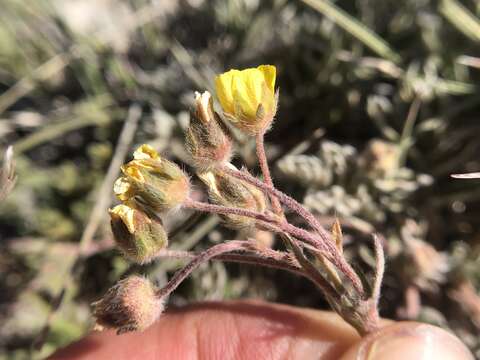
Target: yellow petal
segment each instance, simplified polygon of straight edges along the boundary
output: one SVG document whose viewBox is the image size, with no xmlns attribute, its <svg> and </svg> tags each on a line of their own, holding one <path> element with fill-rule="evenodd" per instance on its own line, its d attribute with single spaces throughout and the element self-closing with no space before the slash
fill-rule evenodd
<svg viewBox="0 0 480 360">
<path fill-rule="evenodd" d="M 147 159 L 158 159 L 160 158 L 158 154 L 154 148 L 149 145 L 145 144 L 144 144 L 137 148 L 137 149 L 133 154 L 134 159 L 138 160 Z"/>
<path fill-rule="evenodd" d="M 254 119 L 258 105 L 258 103 L 253 96 L 252 92 L 248 90 L 247 83 L 249 74 L 244 71 L 240 75 L 233 77 L 233 93 L 236 104 L 241 112 L 242 116 Z"/>
<path fill-rule="evenodd" d="M 265 112 L 270 115 L 273 111 L 274 113 L 275 101 L 275 94 L 270 90 L 268 86 L 264 83 L 264 85 L 262 91 L 262 99 L 261 103 Z"/>
<path fill-rule="evenodd" d="M 257 69 L 245 69 L 244 79 L 247 89 L 248 96 L 253 108 L 257 109 L 261 101 L 262 95 L 262 89 L 265 83 L 265 80 L 262 72 Z"/>
<path fill-rule="evenodd" d="M 232 87 L 233 81 L 234 76 L 240 72 L 237 70 L 231 70 L 216 77 L 215 82 L 217 96 L 222 107 L 225 113 L 233 115 L 234 113 L 234 106 L 233 91 Z"/>
<path fill-rule="evenodd" d="M 135 230 L 134 217 L 134 215 L 135 209 L 123 204 L 120 204 L 111 209 L 109 209 L 109 213 L 118 216 L 122 221 L 125 225 L 130 233 L 133 234 Z"/>
<path fill-rule="evenodd" d="M 261 73 L 262 71 L 265 81 L 265 82 L 270 90 L 274 93 L 275 91 L 276 71 L 276 67 L 272 65 L 261 65 L 257 68 Z"/>
</svg>

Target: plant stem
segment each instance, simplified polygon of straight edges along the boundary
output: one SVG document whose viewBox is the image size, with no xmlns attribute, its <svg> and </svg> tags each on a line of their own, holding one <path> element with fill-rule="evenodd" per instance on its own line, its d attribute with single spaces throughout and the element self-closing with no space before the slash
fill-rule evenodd
<svg viewBox="0 0 480 360">
<path fill-rule="evenodd" d="M 163 298 L 167 296 L 177 288 L 199 265 L 219 255 L 229 252 L 241 250 L 244 250 L 249 243 L 246 241 L 239 241 L 235 240 L 216 245 L 204 251 L 198 255 L 182 269 L 176 272 L 170 281 L 162 288 L 157 291 L 156 296 L 160 298 Z"/>
<path fill-rule="evenodd" d="M 256 136 L 256 153 L 259 163 L 260 168 L 264 179 L 264 183 L 273 189 L 273 182 L 271 176 L 267 158 L 265 153 L 264 140 L 265 132 L 261 130 Z M 278 215 L 282 214 L 282 211 L 280 203 L 275 194 L 270 193 L 269 195 L 274 213 Z"/>
<path fill-rule="evenodd" d="M 230 207 L 205 203 L 189 199 L 183 205 L 184 208 L 200 211 L 225 215 L 235 215 L 253 218 L 260 222 L 260 225 L 267 227 L 272 231 L 277 232 L 283 232 L 288 233 L 315 247 L 315 249 L 325 252 L 325 255 L 330 259 L 328 252 L 328 247 L 324 246 L 323 242 L 320 242 L 319 239 L 309 232 L 290 224 L 284 220 L 282 220 L 275 216 L 246 209 Z"/>
<path fill-rule="evenodd" d="M 221 169 L 228 174 L 259 188 L 270 195 L 274 195 L 281 202 L 302 217 L 313 229 L 317 230 L 324 241 L 331 241 L 330 235 L 313 215 L 294 199 L 275 188 L 263 182 L 246 172 L 237 170 L 225 166 Z"/>
<path fill-rule="evenodd" d="M 341 271 L 350 281 L 360 296 L 364 295 L 363 286 L 359 277 L 338 251 L 332 241 L 322 241 L 313 234 L 305 230 L 290 224 L 283 219 L 279 219 L 269 215 L 245 209 L 237 208 L 232 208 L 218 205 L 210 204 L 189 199 L 183 203 L 183 207 L 194 210 L 220 214 L 229 214 L 250 217 L 262 222 L 260 225 L 264 225 L 276 232 L 285 232 L 313 246 L 319 251 Z"/>
<path fill-rule="evenodd" d="M 375 301 L 375 307 L 377 307 L 380 296 L 382 283 L 385 267 L 385 258 L 382 244 L 378 236 L 374 234 L 373 238 L 374 242 L 375 258 L 376 262 L 374 283 L 373 286 L 371 298 Z"/>
<path fill-rule="evenodd" d="M 307 276 L 300 266 L 294 264 L 281 253 L 274 250 L 270 250 L 277 255 L 273 257 L 269 254 L 257 249 L 255 250 L 251 250 L 256 254 L 237 253 L 239 254 L 219 254 L 210 260 L 231 262 L 254 265 L 258 265 L 276 269 L 288 271 L 297 275 Z M 191 251 L 171 250 L 167 250 L 163 250 L 158 252 L 154 257 L 158 259 L 162 258 L 185 259 L 192 259 L 198 256 L 200 254 Z"/>
<path fill-rule="evenodd" d="M 231 169 L 223 166 L 222 170 L 231 175 L 247 182 L 255 186 L 268 193 L 274 194 L 277 198 L 307 221 L 314 229 L 318 231 L 321 241 L 310 233 L 300 228 L 294 226 L 286 222 L 282 225 L 286 232 L 311 244 L 323 252 L 324 256 L 345 274 L 351 281 L 356 290 L 362 295 L 364 292 L 362 283 L 359 277 L 338 251 L 329 234 L 312 214 L 305 209 L 302 205 L 292 198 L 278 190 L 259 180 L 245 172 Z"/>
<path fill-rule="evenodd" d="M 234 215 L 243 216 L 251 218 L 269 223 L 277 223 L 278 219 L 270 215 L 263 213 L 246 209 L 241 208 L 229 207 L 218 205 L 188 199 L 183 203 L 183 207 L 194 210 L 224 215 Z"/>
</svg>

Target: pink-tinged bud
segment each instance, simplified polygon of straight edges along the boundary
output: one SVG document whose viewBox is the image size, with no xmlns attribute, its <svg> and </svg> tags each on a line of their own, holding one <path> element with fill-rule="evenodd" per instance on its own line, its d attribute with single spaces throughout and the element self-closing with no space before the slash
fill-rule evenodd
<svg viewBox="0 0 480 360">
<path fill-rule="evenodd" d="M 205 92 L 201 94 L 197 92 L 195 95 L 195 110 L 191 113 L 190 124 L 186 132 L 186 148 L 190 155 L 193 166 L 200 171 L 207 171 L 212 169 L 229 161 L 232 154 L 232 144 L 231 139 L 227 136 L 223 125 L 217 114 L 213 111 L 213 104 L 211 96 L 209 92 Z"/>
<path fill-rule="evenodd" d="M 215 204 L 230 207 L 246 209 L 262 213 L 266 207 L 266 202 L 264 194 L 259 190 L 253 186 L 220 171 L 209 171 L 198 175 L 207 187 L 210 200 Z M 252 227 L 255 223 L 255 219 L 243 216 L 235 215 L 221 215 L 222 218 L 228 226 L 236 229 Z"/>
<path fill-rule="evenodd" d="M 134 198 L 146 206 L 156 211 L 162 211 L 169 210 L 182 204 L 188 196 L 189 190 L 189 180 L 185 173 L 175 164 L 159 156 L 154 149 L 147 145 L 143 145 L 134 152 L 134 159 L 121 167 L 123 174 L 114 184 L 114 192 L 121 201 L 125 201 Z"/>
<path fill-rule="evenodd" d="M 120 281 L 107 291 L 102 299 L 92 304 L 94 308 L 93 314 L 96 319 L 96 324 L 95 329 L 100 330 L 107 328 L 117 329 L 117 334 L 133 331 L 144 331 L 158 319 L 164 310 L 164 301 L 156 296 L 156 287 L 147 279 L 134 275 Z"/>
<path fill-rule="evenodd" d="M 122 252 L 127 258 L 134 262 L 142 264 L 151 261 L 154 256 L 161 250 L 167 247 L 168 243 L 168 236 L 163 226 L 158 218 L 154 215 L 150 216 L 130 202 L 124 204 L 118 205 L 109 210 L 111 218 L 111 226 L 115 241 Z"/>
</svg>

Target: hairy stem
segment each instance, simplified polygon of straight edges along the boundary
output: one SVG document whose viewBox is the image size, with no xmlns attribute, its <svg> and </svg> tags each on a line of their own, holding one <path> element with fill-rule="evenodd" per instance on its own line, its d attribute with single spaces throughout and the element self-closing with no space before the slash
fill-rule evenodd
<svg viewBox="0 0 480 360">
<path fill-rule="evenodd" d="M 306 276 L 306 274 L 298 264 L 296 264 L 284 254 L 274 250 L 266 249 L 269 251 L 264 251 L 252 248 L 253 254 L 245 253 L 227 254 L 223 253 L 212 258 L 211 260 L 256 265 L 287 271 L 302 276 Z M 156 259 L 166 258 L 175 259 L 192 259 L 198 256 L 200 254 L 191 251 L 169 250 L 164 249 L 158 252 L 155 256 Z"/>
<path fill-rule="evenodd" d="M 320 235 L 324 241 L 331 241 L 330 235 L 316 218 L 313 214 L 312 214 L 294 199 L 275 188 L 273 186 L 263 182 L 246 172 L 234 169 L 225 166 L 221 169 L 230 175 L 235 177 L 257 187 L 269 195 L 275 197 L 286 206 L 299 215 L 314 229 L 319 232 Z"/>
<path fill-rule="evenodd" d="M 183 207 L 194 210 L 224 215 L 234 215 L 243 216 L 270 223 L 275 223 L 279 220 L 273 216 L 263 213 L 246 209 L 231 207 L 229 207 L 218 205 L 188 199 L 183 203 Z"/>
<path fill-rule="evenodd" d="M 240 208 L 228 207 L 201 202 L 189 199 L 183 205 L 184 208 L 200 211 L 225 215 L 235 215 L 248 217 L 256 219 L 260 224 L 275 232 L 283 232 L 288 233 L 317 248 L 320 246 L 319 251 L 324 251 L 326 257 L 330 258 L 328 252 L 327 254 L 328 247 L 324 247 L 322 243 L 312 234 L 305 230 L 292 225 L 287 222 L 276 217 L 268 214 Z"/>
<path fill-rule="evenodd" d="M 267 158 L 265 153 L 264 140 L 265 132 L 261 130 L 256 136 L 256 152 L 259 163 L 260 168 L 264 179 L 264 183 L 273 189 L 273 182 L 271 176 Z M 270 193 L 269 195 L 274 213 L 278 215 L 282 214 L 281 206 L 279 201 L 275 194 Z"/>
<path fill-rule="evenodd" d="M 358 276 L 351 267 L 339 253 L 332 241 L 329 242 L 321 241 L 314 234 L 290 224 L 283 219 L 279 219 L 270 215 L 240 208 L 232 208 L 218 205 L 210 204 L 189 199 L 182 204 L 186 208 L 194 210 L 220 214 L 229 214 L 249 217 L 273 226 L 313 246 L 320 251 L 330 261 L 349 279 L 356 290 L 362 297 L 364 294 L 363 286 Z"/>
<path fill-rule="evenodd" d="M 324 293 L 329 303 L 336 302 L 339 300 L 338 295 L 335 289 L 322 275 L 306 256 L 304 255 L 302 250 L 298 243 L 297 239 L 293 238 L 286 234 L 285 240 L 291 248 L 297 259 L 305 270 L 309 275 L 311 279 Z"/>
<path fill-rule="evenodd" d="M 385 267 L 385 258 L 384 254 L 383 247 L 380 240 L 377 235 L 374 234 L 373 238 L 374 242 L 375 258 L 376 259 L 375 276 L 374 281 L 371 298 L 375 301 L 375 307 L 377 307 L 380 296 L 382 283 Z"/>
<path fill-rule="evenodd" d="M 198 255 L 182 269 L 176 272 L 170 281 L 162 288 L 156 292 L 157 297 L 162 298 L 167 296 L 171 293 L 201 264 L 215 257 L 228 252 L 243 250 L 247 247 L 248 243 L 247 241 L 229 241 L 229 242 L 218 244 L 204 251 Z"/>
</svg>

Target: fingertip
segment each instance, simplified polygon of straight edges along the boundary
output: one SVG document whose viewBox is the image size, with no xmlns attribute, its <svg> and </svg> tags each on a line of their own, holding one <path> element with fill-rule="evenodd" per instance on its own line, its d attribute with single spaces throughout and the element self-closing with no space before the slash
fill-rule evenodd
<svg viewBox="0 0 480 360">
<path fill-rule="evenodd" d="M 473 356 L 463 343 L 455 336 L 448 332 L 440 328 L 431 325 L 412 322 L 401 322 L 386 327 L 377 332 L 366 337 L 344 354 L 341 360 L 365 359 L 373 360 L 386 359 L 395 360 L 399 359 L 452 360 L 474 360 Z"/>
</svg>

